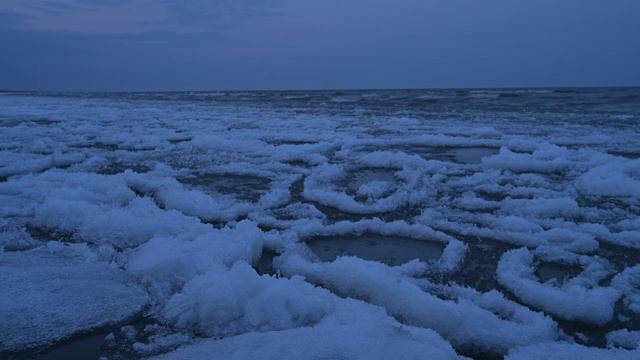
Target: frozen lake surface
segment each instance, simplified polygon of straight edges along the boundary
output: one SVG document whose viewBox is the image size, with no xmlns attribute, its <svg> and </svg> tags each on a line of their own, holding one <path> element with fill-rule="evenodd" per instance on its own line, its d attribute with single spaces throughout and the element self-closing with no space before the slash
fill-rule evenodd
<svg viewBox="0 0 640 360">
<path fill-rule="evenodd" d="M 554 89 L 144 93 L 0 93 L 0 273 L 0 357 L 62 359 L 72 351 L 107 359 L 179 359 L 212 356 L 241 359 L 326 358 L 355 359 L 439 359 L 640 358 L 640 88 Z"/>
</svg>

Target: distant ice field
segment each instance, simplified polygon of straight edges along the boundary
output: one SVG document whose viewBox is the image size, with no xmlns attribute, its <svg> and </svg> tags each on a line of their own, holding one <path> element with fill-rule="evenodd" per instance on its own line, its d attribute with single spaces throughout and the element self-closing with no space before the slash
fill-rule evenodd
<svg viewBox="0 0 640 360">
<path fill-rule="evenodd" d="M 640 359 L 640 88 L 580 88 L 576 89 L 512 89 L 150 93 L 0 93 L 0 358 L 55 357 L 89 342 L 106 359 L 260 358 L 355 359 L 527 359 L 552 358 Z"/>
</svg>

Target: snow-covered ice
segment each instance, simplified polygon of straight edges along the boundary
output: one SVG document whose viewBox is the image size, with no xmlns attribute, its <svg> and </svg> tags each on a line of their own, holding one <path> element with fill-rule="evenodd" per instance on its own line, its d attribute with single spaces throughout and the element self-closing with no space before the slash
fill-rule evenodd
<svg viewBox="0 0 640 360">
<path fill-rule="evenodd" d="M 572 92 L 497 90 L 419 90 L 369 91 L 70 94 L 0 93 L 0 244 L 0 357 L 36 355 L 86 336 L 109 331 L 102 348 L 105 359 L 198 358 L 214 353 L 223 358 L 346 358 L 350 359 L 395 358 L 589 358 L 634 359 L 639 357 L 640 295 L 640 108 L 637 89 L 578 89 Z"/>
<path fill-rule="evenodd" d="M 97 259 L 96 253 L 91 251 L 86 244 L 74 244 L 68 245 L 52 241 L 37 249 L 27 251 L 2 253 L 0 259 L 0 276 L 3 294 L 0 298 L 0 351 L 16 351 L 26 348 L 45 346 L 63 340 L 75 334 L 118 324 L 140 315 L 149 298 L 142 289 L 123 271 Z"/>
</svg>

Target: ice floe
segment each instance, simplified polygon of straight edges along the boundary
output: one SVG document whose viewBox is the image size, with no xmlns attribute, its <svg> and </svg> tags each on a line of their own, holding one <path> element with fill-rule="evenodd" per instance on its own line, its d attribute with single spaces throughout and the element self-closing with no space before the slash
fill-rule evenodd
<svg viewBox="0 0 640 360">
<path fill-rule="evenodd" d="M 147 294 L 135 283 L 130 275 L 114 266 L 98 261 L 97 255 L 84 244 L 68 245 L 57 242 L 49 242 L 46 246 L 29 251 L 0 253 L 0 277 L 2 281 L 3 294 L 0 298 L 0 352 L 16 352 L 21 350 L 49 345 L 68 338 L 78 333 L 117 325 L 140 315 L 149 300 Z"/>
</svg>

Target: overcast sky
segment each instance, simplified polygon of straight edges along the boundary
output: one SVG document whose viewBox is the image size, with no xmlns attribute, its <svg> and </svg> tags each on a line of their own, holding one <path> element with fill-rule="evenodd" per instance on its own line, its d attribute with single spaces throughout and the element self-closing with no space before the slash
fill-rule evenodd
<svg viewBox="0 0 640 360">
<path fill-rule="evenodd" d="M 235 0 L 0 0 L 0 90 L 80 90 L 84 91 L 298 89 L 594 86 L 640 86 L 640 0 Z"/>
</svg>

